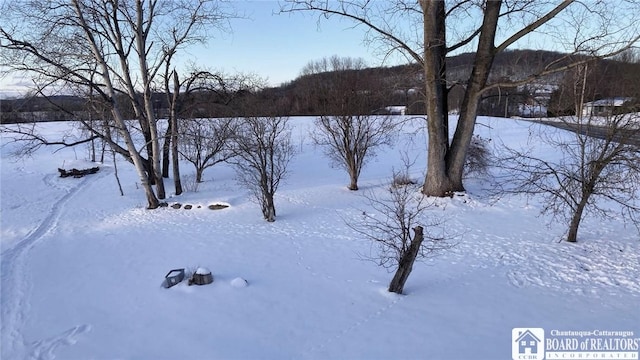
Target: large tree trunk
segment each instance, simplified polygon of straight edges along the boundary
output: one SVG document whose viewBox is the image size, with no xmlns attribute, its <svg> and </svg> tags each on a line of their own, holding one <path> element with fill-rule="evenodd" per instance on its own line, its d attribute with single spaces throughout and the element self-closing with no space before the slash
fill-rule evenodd
<svg viewBox="0 0 640 360">
<path fill-rule="evenodd" d="M 461 105 L 458 123 L 446 160 L 448 172 L 448 177 L 451 182 L 453 191 L 464 191 L 463 178 L 465 159 L 473 135 L 476 122 L 478 105 L 481 93 L 487 82 L 495 56 L 495 36 L 502 1 L 487 1 L 484 17 L 472 71 Z"/>
<path fill-rule="evenodd" d="M 173 124 L 172 123 L 171 130 L 172 128 L 171 137 L 171 152 L 173 173 L 175 193 L 176 196 L 182 194 L 183 190 L 181 182 L 181 178 L 179 164 L 178 139 L 178 130 L 177 128 L 178 124 L 176 116 L 174 115 L 171 120 Z"/>
<path fill-rule="evenodd" d="M 358 181 L 360 172 L 358 168 L 357 156 L 357 151 L 353 150 L 354 146 L 349 142 L 352 136 L 350 131 L 345 131 L 344 135 L 344 141 L 349 143 L 344 147 L 345 153 L 345 157 L 347 161 L 347 168 L 350 179 L 350 183 L 348 187 L 349 190 L 356 191 L 359 189 L 358 185 Z M 353 120 L 349 118 L 347 125 L 350 126 Z"/>
<path fill-rule="evenodd" d="M 145 89 L 145 116 L 148 124 L 150 137 L 149 141 L 151 146 L 151 153 L 149 154 L 150 172 L 151 176 L 155 181 L 158 199 L 164 199 L 166 196 L 163 178 L 161 168 L 161 149 L 158 135 L 158 131 L 155 116 L 154 117 L 151 101 L 151 89 Z"/>
<path fill-rule="evenodd" d="M 425 88 L 425 98 L 427 114 L 428 140 L 428 158 L 427 171 L 422 191 L 427 196 L 445 196 L 453 190 L 447 173 L 446 156 L 449 147 L 447 110 L 444 106 L 446 93 L 445 88 L 444 67 L 446 55 L 445 26 L 445 5 L 443 1 L 435 0 L 420 0 L 423 9 L 424 23 L 424 64 Z"/>
<path fill-rule="evenodd" d="M 162 178 L 169 178 L 169 169 L 171 152 L 172 140 L 171 136 L 172 132 L 172 115 L 170 115 L 166 132 L 165 133 L 164 140 L 162 148 Z"/>
<path fill-rule="evenodd" d="M 149 160 L 151 164 L 151 171 L 156 182 L 157 195 L 159 199 L 164 199 L 166 196 L 161 167 L 161 152 L 156 119 L 153 108 L 151 84 L 152 78 L 147 61 L 147 45 L 148 28 L 149 24 L 145 22 L 143 14 L 145 13 L 143 7 L 143 1 L 137 0 L 136 5 L 135 33 L 136 47 L 138 58 L 138 63 L 143 87 L 144 115 L 149 132 L 150 138 L 147 140 L 152 148 L 149 154 Z M 153 5 L 149 4 L 149 11 L 152 12 Z"/>
<path fill-rule="evenodd" d="M 413 265 L 418 254 L 422 243 L 424 239 L 423 230 L 422 226 L 416 226 L 414 229 L 414 236 L 409 247 L 406 252 L 402 254 L 398 264 L 398 268 L 389 286 L 388 291 L 393 293 L 402 294 L 405 283 L 412 270 Z"/>
<path fill-rule="evenodd" d="M 275 222 L 276 218 L 276 213 L 274 201 L 273 196 L 272 194 L 267 194 L 265 200 L 264 198 L 263 210 L 263 214 L 265 219 L 269 222 Z"/>
<path fill-rule="evenodd" d="M 202 182 L 202 178 L 204 169 L 202 167 L 198 166 L 196 168 L 196 180 L 195 178 L 196 183 L 200 183 Z"/>
<path fill-rule="evenodd" d="M 120 130 L 120 133 L 126 144 L 129 154 L 138 174 L 148 202 L 148 209 L 156 209 L 159 205 L 159 201 L 154 192 L 152 186 L 149 181 L 149 177 L 145 168 L 144 161 L 138 152 L 131 136 L 130 132 L 126 130 L 126 125 L 118 109 L 117 105 L 114 104 L 111 111 L 117 126 Z"/>
<path fill-rule="evenodd" d="M 178 115 L 177 117 L 178 98 L 180 90 L 180 85 L 177 72 L 174 69 L 173 74 L 173 79 L 174 89 L 171 103 L 170 116 L 170 122 L 169 126 L 171 130 L 171 149 L 173 173 L 175 190 L 175 195 L 180 195 L 183 191 L 181 181 L 179 166 L 178 137 Z"/>
<path fill-rule="evenodd" d="M 153 175 L 156 180 L 157 195 L 159 199 L 164 199 L 166 196 L 165 188 L 161 168 L 161 149 L 158 135 L 158 131 L 156 122 L 151 105 L 151 94 L 149 89 L 149 104 L 146 106 L 151 136 L 152 154 L 150 154 L 151 170 L 152 168 Z"/>
<path fill-rule="evenodd" d="M 83 12 L 79 2 L 74 1 L 73 5 L 81 25 L 84 31 L 96 61 L 101 70 L 101 76 L 104 81 L 106 90 L 105 92 L 109 97 L 109 106 L 117 128 L 125 142 L 128 153 L 135 167 L 139 177 L 147 199 L 149 209 L 154 209 L 159 206 L 159 202 L 148 180 L 148 177 L 144 167 L 144 162 L 136 148 L 126 123 L 120 111 L 120 108 L 117 102 L 117 93 L 113 86 L 109 72 L 109 68 L 106 60 L 98 47 L 98 43 L 94 37 L 93 33 L 85 21 Z"/>
<path fill-rule="evenodd" d="M 351 171 L 349 172 L 350 178 L 350 184 L 348 188 L 349 190 L 356 191 L 359 189 L 358 184 L 358 179 L 357 175 L 355 175 L 353 171 Z"/>
</svg>

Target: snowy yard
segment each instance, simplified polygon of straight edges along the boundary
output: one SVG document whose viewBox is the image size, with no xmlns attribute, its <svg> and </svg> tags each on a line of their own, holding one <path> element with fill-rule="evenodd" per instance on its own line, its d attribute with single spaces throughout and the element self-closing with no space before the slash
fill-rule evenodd
<svg viewBox="0 0 640 360">
<path fill-rule="evenodd" d="M 167 208 L 149 210 L 132 166 L 122 160 L 117 164 L 125 195 L 121 198 L 110 159 L 97 173 L 80 178 L 60 178 L 56 169 L 87 158 L 86 149 L 40 149 L 33 157 L 16 161 L 10 157 L 13 145 L 3 136 L 1 171 L 1 359 L 511 359 L 513 328 L 632 331 L 640 339 L 640 240 L 636 229 L 620 220 L 608 221 L 587 217 L 581 226 L 577 244 L 559 242 L 566 229 L 565 223 L 547 226 L 548 219 L 539 215 L 540 203 L 517 196 L 490 198 L 484 179 L 467 179 L 467 195 L 438 200 L 429 215 L 448 219 L 445 225 L 459 235 L 457 246 L 437 258 L 415 264 L 402 297 L 385 291 L 393 274 L 364 258 L 376 249 L 345 223 L 367 211 L 362 191 L 384 191 L 394 168 L 402 167 L 401 152 L 406 151 L 418 158 L 413 175 L 421 182 L 425 168 L 425 137 L 417 122 L 407 128 L 394 149 L 384 150 L 362 171 L 360 192 L 349 191 L 347 173 L 330 167 L 321 150 L 312 145 L 307 135 L 312 118 L 291 118 L 299 153 L 290 166 L 290 176 L 276 193 L 277 222 L 264 222 L 258 205 L 235 183 L 233 170 L 224 164 L 208 169 L 198 192 L 189 192 L 166 200 L 195 206 L 191 210 Z M 476 132 L 496 143 L 517 144 L 528 141 L 529 131 L 543 126 L 522 121 L 480 117 Z M 185 281 L 167 290 L 160 285 L 171 268 L 210 268 L 215 282 L 205 286 L 188 286 Z M 60 132 L 70 125 L 63 123 L 39 124 L 44 133 Z M 223 210 L 208 210 L 209 204 L 229 204 Z M 238 278 L 247 279 L 248 287 L 238 286 Z M 183 175 L 195 170 L 184 164 Z M 550 157 L 554 149 L 542 149 Z M 563 131 L 548 126 L 545 131 Z"/>
</svg>

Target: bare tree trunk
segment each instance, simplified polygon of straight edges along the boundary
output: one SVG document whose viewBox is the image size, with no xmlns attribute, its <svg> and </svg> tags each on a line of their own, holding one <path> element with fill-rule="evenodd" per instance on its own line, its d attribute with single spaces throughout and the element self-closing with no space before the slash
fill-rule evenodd
<svg viewBox="0 0 640 360">
<path fill-rule="evenodd" d="M 175 195 L 180 195 L 183 191 L 181 183 L 180 169 L 179 166 L 178 135 L 179 132 L 178 127 L 178 100 L 180 89 L 180 84 L 178 74 L 174 69 L 173 74 L 173 81 L 174 89 L 171 103 L 170 116 L 170 122 L 169 126 L 171 129 L 171 149 L 173 173 L 175 190 Z"/>
<path fill-rule="evenodd" d="M 96 162 L 96 151 L 95 140 L 92 139 L 90 143 L 90 152 L 91 162 Z"/>
<path fill-rule="evenodd" d="M 121 196 L 124 196 L 124 194 L 120 180 L 118 172 L 116 157 L 116 152 L 114 151 L 112 151 L 113 159 L 114 170 L 115 178 L 116 178 L 120 193 Z"/>
<path fill-rule="evenodd" d="M 197 183 L 201 183 L 202 181 L 203 170 L 205 170 L 201 167 L 197 167 L 196 170 L 196 181 Z"/>
<path fill-rule="evenodd" d="M 413 265 L 418 254 L 422 243 L 424 239 L 423 231 L 423 227 L 417 225 L 414 229 L 414 236 L 409 247 L 406 252 L 404 252 L 399 260 L 398 268 L 389 286 L 388 291 L 393 293 L 402 294 L 405 283 L 412 270 Z"/>
<path fill-rule="evenodd" d="M 90 28 L 85 21 L 81 6 L 76 0 L 73 4 L 92 51 L 95 59 L 101 69 L 101 74 L 106 86 L 106 92 L 110 97 L 110 102 L 109 106 L 117 128 L 123 138 L 132 161 L 137 171 L 148 202 L 148 209 L 154 209 L 159 206 L 159 202 L 149 182 L 143 160 L 137 150 L 133 140 L 131 134 L 127 129 L 126 123 L 120 111 L 117 102 L 116 91 L 111 80 L 109 71 L 109 67 L 106 60 L 101 52 Z"/>
<path fill-rule="evenodd" d="M 106 141 L 102 140 L 101 146 L 102 145 L 101 149 L 100 162 L 103 163 L 104 163 L 104 157 L 106 149 L 106 145 L 107 145 Z"/>
<path fill-rule="evenodd" d="M 353 173 L 355 172 L 351 171 L 349 172 L 350 176 L 350 184 L 348 188 L 349 190 L 356 191 L 359 189 L 358 184 L 358 176 Z"/>
<path fill-rule="evenodd" d="M 494 59 L 496 50 L 494 42 L 502 1 L 488 1 L 486 5 L 481 31 L 472 71 L 460 109 L 458 124 L 446 160 L 448 171 L 448 176 L 451 182 L 451 191 L 464 191 L 463 178 L 465 159 L 474 131 L 476 122 L 478 105 L 481 94 L 486 85 Z"/>
<path fill-rule="evenodd" d="M 426 195 L 435 196 L 444 196 L 452 190 L 451 184 L 447 173 L 446 154 L 449 148 L 447 111 L 444 107 L 444 99 L 446 95 L 443 86 L 444 79 L 442 70 L 444 68 L 446 53 L 445 28 L 445 2 L 435 0 L 419 0 L 423 9 L 424 23 L 424 63 L 429 65 L 423 66 L 425 79 L 425 98 L 427 113 L 428 141 L 428 165 L 422 192 Z"/>
<path fill-rule="evenodd" d="M 172 141 L 171 137 L 172 129 L 172 116 L 170 113 L 169 118 L 168 125 L 167 129 L 165 133 L 164 140 L 162 148 L 162 177 L 168 179 L 169 175 L 170 153 Z"/>
<path fill-rule="evenodd" d="M 274 200 L 272 194 L 266 194 L 264 201 L 263 208 L 263 214 L 265 219 L 269 222 L 275 222 L 276 218 L 276 212 Z"/>
<path fill-rule="evenodd" d="M 161 165 L 161 149 L 159 143 L 158 135 L 158 131 L 156 121 L 154 117 L 152 108 L 148 104 L 147 109 L 147 116 L 152 116 L 148 119 L 151 130 L 151 135 L 152 153 L 149 160 L 151 165 L 151 170 L 152 174 L 156 181 L 157 195 L 159 199 L 163 199 L 166 197 L 166 193 L 164 185 L 164 181 L 162 176 Z"/>
<path fill-rule="evenodd" d="M 570 222 L 569 229 L 566 241 L 569 242 L 577 242 L 577 235 L 582 216 L 586 203 L 581 202 L 576 209 L 574 213 Z"/>
<path fill-rule="evenodd" d="M 178 125 L 177 116 L 174 109 L 174 113 L 171 118 L 172 123 L 171 130 L 172 128 L 171 137 L 171 146 L 172 164 L 174 181 L 175 193 L 176 195 L 180 195 L 183 191 L 180 172 L 179 163 L 178 140 Z"/>
<path fill-rule="evenodd" d="M 594 192 L 594 189 L 598 180 L 601 175 L 604 166 L 594 166 L 582 186 L 582 191 L 580 200 L 575 209 L 572 215 L 566 241 L 569 242 L 577 242 L 577 237 L 579 226 L 581 222 L 583 214 L 591 196 Z M 584 168 L 589 166 L 583 163 L 582 167 Z"/>
<path fill-rule="evenodd" d="M 159 202 L 149 181 L 149 176 L 145 168 L 144 162 L 137 150 L 130 133 L 126 130 L 121 130 L 120 132 L 127 146 L 127 148 L 138 174 L 148 202 L 148 209 L 154 209 L 159 207 Z M 112 113 L 118 127 L 122 129 L 125 129 L 126 125 L 116 105 L 114 105 L 112 109 Z"/>
<path fill-rule="evenodd" d="M 181 177 L 179 167 L 179 156 L 176 143 L 177 139 L 177 135 L 174 135 L 174 141 L 172 141 L 172 150 L 173 174 L 174 180 L 175 194 L 178 195 L 182 194 L 183 190 L 181 182 Z"/>
<path fill-rule="evenodd" d="M 141 76 L 143 86 L 144 117 L 149 130 L 151 151 L 149 155 L 150 171 L 156 182 L 157 196 L 160 199 L 164 199 L 166 195 L 161 168 L 161 151 L 159 143 L 157 125 L 152 102 L 151 78 L 147 60 L 147 45 L 148 28 L 152 22 L 145 22 L 143 4 L 142 0 L 137 0 L 136 3 L 135 37 Z M 154 11 L 155 3 L 150 3 L 148 9 L 151 17 Z"/>
</svg>

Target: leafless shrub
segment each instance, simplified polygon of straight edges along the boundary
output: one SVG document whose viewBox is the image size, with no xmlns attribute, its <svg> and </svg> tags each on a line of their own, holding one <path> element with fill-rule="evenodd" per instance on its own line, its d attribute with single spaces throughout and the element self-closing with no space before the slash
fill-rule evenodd
<svg viewBox="0 0 640 360">
<path fill-rule="evenodd" d="M 391 116 L 346 115 L 338 116 L 321 116 L 316 119 L 316 127 L 311 137 L 315 143 L 323 148 L 326 156 L 330 159 L 332 166 L 346 170 L 350 178 L 350 183 L 348 187 L 351 190 L 358 190 L 358 179 L 365 164 L 375 156 L 375 151 L 383 146 L 392 144 L 397 131 L 398 125 Z"/>
<path fill-rule="evenodd" d="M 185 191 L 190 192 L 198 192 L 200 183 L 202 182 L 198 181 L 197 180 L 197 176 L 194 174 L 190 174 L 182 176 L 182 185 Z"/>
<path fill-rule="evenodd" d="M 211 119 L 188 119 L 181 122 L 179 141 L 179 152 L 181 156 L 195 167 L 196 182 L 201 182 L 204 170 L 217 164 L 226 161 L 232 157 L 233 153 L 230 148 L 230 143 L 235 133 L 238 122 L 231 118 L 213 118 Z"/>
<path fill-rule="evenodd" d="M 466 154 L 465 165 L 465 174 L 467 177 L 471 175 L 481 175 L 479 176 L 487 175 L 490 162 L 491 152 L 489 146 L 491 139 L 485 138 L 477 134 L 473 136 Z"/>
<path fill-rule="evenodd" d="M 235 156 L 230 161 L 235 166 L 239 183 L 250 190 L 260 205 L 264 218 L 270 222 L 275 221 L 276 215 L 274 196 L 282 180 L 286 177 L 288 164 L 295 154 L 295 149 L 292 143 L 290 130 L 287 117 L 267 116 L 265 117 L 250 117 L 237 120 L 242 123 L 238 126 L 236 135 L 232 142 L 232 150 Z"/>
<path fill-rule="evenodd" d="M 430 207 L 426 197 L 420 193 L 420 187 L 414 184 L 400 185 L 393 182 L 386 191 L 379 194 L 373 191 L 365 191 L 364 196 L 372 212 L 363 211 L 361 218 L 347 224 L 358 233 L 373 242 L 377 248 L 377 253 L 365 257 L 390 270 L 395 270 L 395 274 L 389 285 L 388 291 L 402 294 L 405 283 L 412 269 L 415 260 L 433 257 L 455 245 L 450 240 L 454 237 L 446 233 L 443 219 L 425 214 Z"/>
<path fill-rule="evenodd" d="M 418 183 L 412 177 L 410 171 L 411 167 L 415 164 L 416 160 L 415 157 L 411 162 L 409 159 L 408 153 L 404 152 L 402 155 L 403 166 L 402 170 L 393 169 L 392 174 L 392 182 L 391 186 L 395 187 L 412 185 L 416 185 Z"/>
<path fill-rule="evenodd" d="M 401 172 L 394 172 L 393 176 L 392 185 L 392 186 L 397 187 L 411 185 L 415 185 L 417 181 L 413 180 L 409 174 Z"/>
</svg>

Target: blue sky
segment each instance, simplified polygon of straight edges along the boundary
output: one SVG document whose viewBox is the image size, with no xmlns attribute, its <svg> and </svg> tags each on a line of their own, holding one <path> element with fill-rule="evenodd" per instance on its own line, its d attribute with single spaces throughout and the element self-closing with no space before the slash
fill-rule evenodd
<svg viewBox="0 0 640 360">
<path fill-rule="evenodd" d="M 364 42 L 365 32 L 364 27 L 355 27 L 353 22 L 335 17 L 318 21 L 318 13 L 308 12 L 301 12 L 278 14 L 280 3 L 276 0 L 231 0 L 231 4 L 242 17 L 230 20 L 231 31 L 223 33 L 215 32 L 206 45 L 197 44 L 187 49 L 178 60 L 183 64 L 194 63 L 200 67 L 232 74 L 240 72 L 256 74 L 273 86 L 295 79 L 305 65 L 312 61 L 335 55 L 346 57 L 363 58 L 368 66 L 394 65 L 407 62 L 399 57 L 385 63 L 375 49 L 367 47 Z M 537 34 L 529 36 L 513 45 L 514 48 L 520 47 L 564 51 L 571 51 L 573 37 L 561 17 L 551 22 L 551 32 L 545 35 Z M 0 98 L 25 94 L 25 85 L 33 86 L 31 80 L 11 75 L 0 80 Z M 452 25 L 447 34 L 455 38 L 457 31 L 464 33 L 466 27 L 473 26 L 474 20 L 465 17 L 460 23 Z M 515 23 L 504 23 L 498 34 L 498 39 L 511 35 L 514 25 L 519 28 L 521 19 L 517 17 Z M 582 23 L 580 27 L 597 27 L 598 23 L 592 24 L 590 19 L 586 25 Z M 637 12 L 628 11 L 626 16 L 633 18 Z M 623 25 L 631 20 L 627 19 L 619 22 Z"/>
<path fill-rule="evenodd" d="M 273 86 L 295 79 L 305 65 L 311 61 L 334 55 L 364 58 L 368 66 L 378 66 L 383 64 L 383 60 L 373 55 L 374 51 L 364 44 L 364 31 L 360 28 L 353 28 L 353 23 L 335 18 L 318 21 L 318 14 L 303 12 L 284 14 L 278 14 L 280 3 L 274 0 L 260 0 L 256 1 L 238 0 L 232 2 L 232 7 L 243 17 L 230 20 L 231 31 L 222 33 L 216 31 L 206 45 L 197 44 L 187 48 L 180 58 L 182 64 L 194 63 L 198 66 L 231 74 L 239 72 L 256 74 Z M 33 84 L 31 80 L 20 75 L 12 74 L 0 79 L 0 98 L 4 98 L 24 95 Z"/>
<path fill-rule="evenodd" d="M 241 13 L 246 13 L 246 18 L 231 20 L 232 33 L 218 34 L 210 40 L 206 47 L 199 46 L 188 49 L 189 55 L 198 64 L 228 72 L 251 72 L 268 79 L 272 86 L 295 79 L 305 65 L 311 61 L 334 55 L 364 58 L 369 66 L 380 66 L 383 60 L 373 55 L 374 51 L 363 44 L 364 32 L 361 28 L 353 28 L 353 23 L 337 19 L 323 19 L 318 23 L 318 14 L 300 12 L 287 14 L 278 14 L 279 6 L 278 1 L 236 1 L 233 6 Z"/>
</svg>

